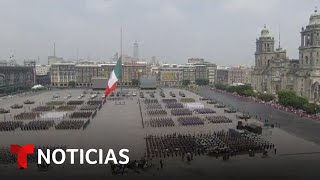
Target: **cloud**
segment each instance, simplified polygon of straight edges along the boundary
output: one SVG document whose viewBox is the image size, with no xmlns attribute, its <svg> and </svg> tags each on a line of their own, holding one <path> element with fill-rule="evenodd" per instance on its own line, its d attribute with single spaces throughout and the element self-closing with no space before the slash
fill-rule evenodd
<svg viewBox="0 0 320 180">
<path fill-rule="evenodd" d="M 116 1 L 114 0 L 85 0 L 85 7 L 87 12 L 94 14 L 108 14 L 112 12 L 116 7 Z"/>
<path fill-rule="evenodd" d="M 236 13 L 246 12 L 247 13 L 260 13 L 271 12 L 272 8 L 276 5 L 278 4 L 278 0 L 263 0 L 265 1 L 257 0 L 223 0 L 222 2 L 222 6 L 226 11 Z"/>
<path fill-rule="evenodd" d="M 177 7 L 172 4 L 166 4 L 162 9 L 161 13 L 163 17 L 170 19 L 181 20 L 185 19 L 183 14 Z"/>
</svg>

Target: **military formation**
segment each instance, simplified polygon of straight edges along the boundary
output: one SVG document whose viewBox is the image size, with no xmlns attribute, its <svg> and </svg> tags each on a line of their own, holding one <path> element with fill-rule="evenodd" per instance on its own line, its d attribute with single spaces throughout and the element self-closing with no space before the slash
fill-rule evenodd
<svg viewBox="0 0 320 180">
<path fill-rule="evenodd" d="M 180 102 L 184 103 L 188 103 L 195 102 L 195 99 L 193 98 L 182 98 L 181 97 Z"/>
<path fill-rule="evenodd" d="M 208 108 L 198 108 L 193 110 L 199 114 L 213 114 L 217 112 L 212 109 Z"/>
<path fill-rule="evenodd" d="M 59 96 L 55 96 L 52 101 L 44 102 L 39 102 L 39 106 L 32 107 L 32 104 L 35 104 L 35 101 L 28 100 L 23 103 L 28 105 L 28 107 L 24 108 L 24 112 L 18 111 L 19 107 L 14 114 L 9 114 L 9 116 L 4 116 L 4 121 L 0 122 L 0 131 L 13 131 L 17 129 L 21 129 L 23 131 L 29 131 L 48 130 L 51 128 L 67 130 L 78 129 L 84 129 L 90 125 L 90 119 L 93 119 L 97 114 L 98 110 L 100 110 L 105 102 L 105 99 L 99 99 L 97 98 L 93 100 L 91 99 L 87 101 L 81 100 L 75 100 L 63 101 L 59 100 Z"/>
<path fill-rule="evenodd" d="M 40 116 L 40 112 L 23 112 L 14 116 L 14 120 L 32 120 L 36 119 Z"/>
<path fill-rule="evenodd" d="M 228 156 L 251 152 L 261 152 L 265 150 L 269 150 L 274 148 L 274 144 L 273 144 L 268 141 L 264 140 L 256 134 L 250 133 L 241 133 L 234 131 L 227 132 L 223 131 L 211 133 L 200 133 L 195 135 L 187 134 L 177 134 L 177 133 L 165 135 L 148 135 L 146 138 L 146 156 L 149 158 L 161 158 L 170 157 L 181 156 L 183 159 L 189 155 L 192 157 L 198 155 Z"/>
<path fill-rule="evenodd" d="M 250 132 L 231 129 L 227 131 L 218 131 L 209 133 L 183 134 L 176 133 L 163 135 L 149 135 L 145 138 L 146 142 L 146 158 L 160 158 L 181 156 L 183 160 L 191 161 L 195 155 L 210 155 L 218 157 L 223 157 L 224 161 L 235 155 L 249 152 L 249 155 L 263 152 L 264 155 L 269 150 L 274 148 L 273 144 L 263 139 L 258 135 Z M 146 127 L 158 128 L 159 127 L 171 127 L 176 125 L 183 126 L 196 126 L 210 124 L 229 124 L 233 122 L 230 118 L 220 115 L 214 115 L 218 112 L 211 108 L 203 107 L 194 109 L 188 108 L 184 108 L 184 103 L 191 103 L 196 102 L 196 100 L 188 97 L 184 97 L 179 100 L 175 98 L 173 92 L 170 93 L 171 99 L 165 98 L 164 91 L 161 91 L 160 100 L 156 99 L 144 99 L 146 116 L 149 116 L 149 120 L 145 122 Z M 217 104 L 217 101 L 207 98 L 200 98 L 200 100 L 210 102 L 214 108 L 225 108 L 224 103 Z M 156 114 L 160 117 L 151 117 Z M 170 114 L 160 112 L 166 112 L 167 109 Z M 230 114 L 225 111 L 221 112 Z M 161 101 L 164 105 L 162 107 Z"/>
<path fill-rule="evenodd" d="M 93 113 L 92 111 L 76 111 L 78 112 L 73 112 L 72 115 L 71 113 L 69 117 L 73 119 L 78 119 L 83 118 L 87 119 L 91 117 Z"/>
<path fill-rule="evenodd" d="M 77 108 L 76 107 L 75 105 L 68 105 L 66 106 L 60 106 L 54 110 L 58 111 L 73 111 Z"/>
<path fill-rule="evenodd" d="M 56 129 L 63 130 L 68 130 L 79 129 L 83 128 L 84 124 L 85 126 L 85 121 L 83 120 L 65 120 L 61 121 L 57 126 L 55 126 Z"/>
<path fill-rule="evenodd" d="M 147 110 L 152 109 L 162 109 L 162 108 L 161 104 L 154 103 L 156 104 L 147 104 L 146 107 Z"/>
<path fill-rule="evenodd" d="M 65 102 L 63 101 L 50 101 L 46 103 L 46 105 L 51 106 L 57 106 L 65 104 Z"/>
<path fill-rule="evenodd" d="M 163 109 L 154 109 L 153 110 L 149 110 L 148 109 L 147 114 L 153 116 L 163 115 L 167 115 L 167 111 Z"/>
<path fill-rule="evenodd" d="M 82 100 L 70 100 L 72 101 L 68 101 L 67 104 L 68 105 L 81 105 L 85 102 Z"/>
<path fill-rule="evenodd" d="M 35 121 L 31 121 L 26 124 L 22 125 L 21 126 L 21 130 L 24 131 L 32 131 L 36 130 L 34 131 L 41 130 L 47 130 L 54 125 L 54 121 L 52 120 L 40 120 L 42 121 L 37 120 Z"/>
<path fill-rule="evenodd" d="M 52 106 L 39 106 L 37 107 L 32 109 L 32 111 L 38 112 L 51 111 L 56 107 Z"/>
<path fill-rule="evenodd" d="M 197 116 L 185 116 L 183 117 L 178 117 L 177 120 L 181 126 L 189 126 L 200 125 L 204 125 L 204 120 Z"/>
<path fill-rule="evenodd" d="M 176 116 L 187 116 L 192 115 L 192 111 L 186 108 L 182 108 L 180 109 L 172 109 L 171 111 L 171 115 Z"/>
<path fill-rule="evenodd" d="M 147 123 L 146 122 L 147 126 L 156 127 L 170 127 L 175 126 L 173 119 L 170 117 L 161 117 L 157 118 L 151 118 Z"/>
<path fill-rule="evenodd" d="M 183 108 L 183 104 L 181 103 L 167 103 L 168 104 L 164 107 L 171 109 L 178 108 Z"/>
<path fill-rule="evenodd" d="M 2 121 L 4 122 L 0 122 L 0 131 L 13 131 L 18 128 L 22 126 L 21 125 L 24 123 L 21 121 Z"/>
<path fill-rule="evenodd" d="M 210 123 L 216 124 L 221 123 L 232 123 L 232 120 L 224 116 L 206 116 L 207 121 Z"/>
</svg>

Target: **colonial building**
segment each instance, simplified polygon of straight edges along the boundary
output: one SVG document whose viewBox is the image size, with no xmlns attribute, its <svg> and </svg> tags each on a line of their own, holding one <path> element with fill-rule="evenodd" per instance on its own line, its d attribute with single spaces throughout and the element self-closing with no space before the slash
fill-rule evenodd
<svg viewBox="0 0 320 180">
<path fill-rule="evenodd" d="M 229 84 L 229 70 L 226 68 L 222 68 L 218 67 L 216 77 L 216 82 L 219 83 L 225 84 Z"/>
<path fill-rule="evenodd" d="M 163 64 L 159 71 L 159 75 L 160 83 L 161 86 L 177 86 L 181 85 L 183 78 L 183 68 L 177 65 L 169 65 L 165 64 L 164 66 Z"/>
<path fill-rule="evenodd" d="M 51 84 L 50 71 L 50 66 L 48 65 L 37 65 L 35 66 L 36 76 L 36 84 L 46 85 L 50 85 Z"/>
<path fill-rule="evenodd" d="M 320 102 L 320 42 L 320 13 L 316 10 L 311 15 L 309 19 L 309 24 L 301 29 L 301 43 L 299 49 L 299 60 L 291 60 L 286 57 L 286 51 L 280 47 L 274 50 L 274 38 L 270 35 L 269 30 L 266 26 L 261 30 L 261 35 L 256 41 L 255 64 L 253 75 L 253 88 L 260 92 L 276 93 L 280 90 L 285 89 L 293 89 L 300 95 L 306 97 L 311 102 Z"/>
<path fill-rule="evenodd" d="M 147 74 L 147 64 L 144 62 L 124 62 L 122 66 L 122 83 L 125 86 L 131 86 L 133 85 L 133 81 L 137 80 L 137 81 L 143 76 Z M 108 79 L 110 75 L 116 64 L 114 63 L 110 63 L 106 64 L 102 64 L 98 66 L 101 66 L 101 71 L 100 76 L 104 76 L 103 77 Z M 118 84 L 121 83 L 121 82 L 118 82 Z"/>
<path fill-rule="evenodd" d="M 205 62 L 207 74 L 207 79 L 209 80 L 209 84 L 214 84 L 216 78 L 217 70 L 217 65 L 212 63 Z"/>
<path fill-rule="evenodd" d="M 75 67 L 75 63 L 55 63 L 57 64 L 52 64 L 50 69 L 51 79 L 51 85 L 55 87 L 67 87 L 71 81 L 76 81 L 76 74 Z"/>
<path fill-rule="evenodd" d="M 92 86 L 92 82 L 91 81 L 93 77 L 101 76 L 101 67 L 97 66 L 99 65 L 89 64 L 76 64 L 75 67 L 75 72 L 76 76 L 75 80 L 76 84 L 76 87 L 88 87 Z"/>
<path fill-rule="evenodd" d="M 287 58 L 286 54 L 286 50 L 281 48 L 279 42 L 279 47 L 275 50 L 275 42 L 274 38 L 270 33 L 268 28 L 265 26 L 261 31 L 261 35 L 256 41 L 255 64 L 254 70 L 252 74 L 253 77 L 252 86 L 254 89 L 260 92 L 265 92 L 275 94 L 280 90 L 287 86 L 286 83 L 284 76 L 292 69 L 287 69 L 292 67 L 296 62 L 291 60 Z"/>
<path fill-rule="evenodd" d="M 6 93 L 5 92 L 9 89 L 12 91 L 16 89 L 20 89 L 29 88 L 33 86 L 34 84 L 34 80 L 35 74 L 34 67 L 18 66 L 0 66 L 0 94 Z"/>
<path fill-rule="evenodd" d="M 227 71 L 229 71 L 228 76 L 228 84 L 240 83 L 247 84 L 251 84 L 251 78 L 252 70 L 251 68 L 243 67 L 239 66 L 241 67 L 232 67 Z"/>
<path fill-rule="evenodd" d="M 189 80 L 190 82 L 190 84 L 194 84 L 195 82 L 195 66 L 193 65 L 181 65 L 183 66 L 179 66 L 183 69 L 183 80 Z"/>
<path fill-rule="evenodd" d="M 310 16 L 309 23 L 306 27 L 302 27 L 301 32 L 301 43 L 299 49 L 299 69 L 296 75 L 296 85 L 295 90 L 296 88 L 297 93 L 307 98 L 312 102 L 319 102 L 320 100 L 320 52 L 320 14 L 316 9 L 313 14 Z"/>
</svg>

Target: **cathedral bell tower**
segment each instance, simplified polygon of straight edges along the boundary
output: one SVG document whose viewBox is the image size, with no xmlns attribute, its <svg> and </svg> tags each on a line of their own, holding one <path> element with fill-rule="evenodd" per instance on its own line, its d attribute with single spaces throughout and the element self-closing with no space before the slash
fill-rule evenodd
<svg viewBox="0 0 320 180">
<path fill-rule="evenodd" d="M 261 31 L 261 35 L 260 36 L 256 41 L 255 61 L 255 67 L 258 68 L 264 68 L 268 66 L 270 62 L 274 57 L 274 43 L 275 43 L 274 39 L 275 38 L 270 35 L 269 30 L 266 26 L 265 24 L 264 27 Z"/>
</svg>

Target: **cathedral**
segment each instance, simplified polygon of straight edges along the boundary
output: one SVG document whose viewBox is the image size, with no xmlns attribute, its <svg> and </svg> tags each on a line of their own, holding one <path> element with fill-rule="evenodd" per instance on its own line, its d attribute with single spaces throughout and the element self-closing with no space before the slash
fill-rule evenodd
<svg viewBox="0 0 320 180">
<path fill-rule="evenodd" d="M 268 28 L 265 25 L 261 32 L 260 37 L 256 39 L 255 64 L 254 70 L 252 74 L 252 87 L 259 92 L 275 94 L 279 91 L 285 89 L 293 89 L 297 94 L 307 98 L 311 102 L 319 103 L 320 101 L 320 56 L 320 13 L 316 10 L 310 15 L 309 24 L 301 29 L 301 43 L 299 49 L 299 59 L 290 59 L 287 57 L 286 50 L 281 48 L 279 40 L 278 48 L 275 49 L 275 40 L 271 35 Z"/>
</svg>

